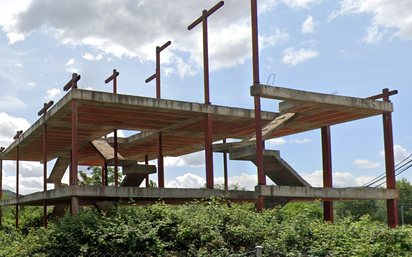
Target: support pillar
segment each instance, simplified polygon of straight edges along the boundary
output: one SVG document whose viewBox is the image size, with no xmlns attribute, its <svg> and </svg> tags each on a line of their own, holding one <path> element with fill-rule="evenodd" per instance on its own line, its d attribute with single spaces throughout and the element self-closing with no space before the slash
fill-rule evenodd
<svg viewBox="0 0 412 257">
<path fill-rule="evenodd" d="M 321 130 L 322 143 L 323 177 L 323 187 L 326 188 L 332 188 L 332 165 L 331 150 L 330 127 L 322 127 Z M 324 207 L 324 221 L 328 221 L 333 223 L 333 202 L 331 201 L 326 201 L 323 203 Z"/>
<path fill-rule="evenodd" d="M 258 177 L 258 185 L 266 185 L 266 177 L 264 172 L 263 159 L 263 145 L 262 134 L 261 111 L 260 96 L 256 95 L 258 96 L 254 96 L 255 123 L 256 143 L 256 162 Z M 257 0 L 251 0 L 251 17 L 252 51 L 253 73 L 253 85 L 260 85 L 259 72 L 259 61 L 258 38 L 258 19 L 257 4 Z M 259 197 L 258 206 L 258 212 L 262 212 L 264 205 L 264 197 Z"/>
<path fill-rule="evenodd" d="M 105 172 L 105 166 L 103 166 L 105 165 L 101 166 L 102 172 L 101 174 L 102 178 L 102 183 L 101 181 L 102 184 L 100 185 L 105 186 L 105 174 L 106 170 Z"/>
<path fill-rule="evenodd" d="M 44 198 L 47 190 L 47 124 L 45 123 L 43 127 L 43 169 L 43 184 Z M 47 203 L 45 198 L 43 201 L 43 226 L 46 227 L 47 227 Z"/>
<path fill-rule="evenodd" d="M 210 114 L 206 114 L 205 119 L 205 149 L 206 169 L 206 185 L 208 189 L 213 189 L 214 187 L 214 183 L 213 160 L 213 156 L 212 145 L 213 141 L 212 128 L 212 115 Z"/>
<path fill-rule="evenodd" d="M 146 188 L 149 188 L 150 187 L 149 174 L 146 175 L 145 184 Z M 149 163 L 148 155 L 145 155 L 145 165 L 148 165 Z"/>
<path fill-rule="evenodd" d="M 16 198 L 20 197 L 19 196 L 19 146 L 17 146 L 17 150 L 16 165 Z M 16 229 L 18 228 L 19 220 L 18 216 L 19 208 L 18 204 L 16 204 L 15 224 Z"/>
<path fill-rule="evenodd" d="M 114 171 L 115 187 L 118 187 L 118 153 L 117 155 L 118 151 L 117 134 L 117 130 L 114 130 Z"/>
<path fill-rule="evenodd" d="M 160 188 L 164 188 L 164 166 L 162 150 L 162 133 L 160 132 L 158 133 L 157 148 L 158 167 L 158 187 Z"/>
<path fill-rule="evenodd" d="M 383 120 L 384 140 L 385 154 L 386 176 L 386 183 L 387 189 L 396 189 L 396 181 L 394 163 L 393 137 L 391 111 L 383 114 Z M 397 199 L 388 199 L 387 204 L 388 226 L 392 228 L 396 228 L 399 224 L 397 208 Z M 389 93 L 388 89 L 383 89 L 383 96 L 384 94 L 383 100 L 389 102 Z"/>
<path fill-rule="evenodd" d="M 104 164 L 105 175 L 104 173 L 105 177 L 104 179 L 105 183 L 105 184 L 103 185 L 108 186 L 108 171 L 109 173 L 108 167 L 106 161 Z"/>
<path fill-rule="evenodd" d="M 227 157 L 227 153 L 223 153 L 223 157 L 224 179 L 224 189 L 227 190 L 228 190 L 228 168 Z M 226 139 L 223 139 L 223 143 L 226 143 Z"/>
<path fill-rule="evenodd" d="M 73 99 L 75 100 L 72 100 L 72 150 L 71 171 L 71 185 L 77 185 L 78 165 L 78 109 L 77 100 Z M 72 197 L 71 200 L 71 215 L 74 215 L 78 210 L 78 197 Z"/>
</svg>

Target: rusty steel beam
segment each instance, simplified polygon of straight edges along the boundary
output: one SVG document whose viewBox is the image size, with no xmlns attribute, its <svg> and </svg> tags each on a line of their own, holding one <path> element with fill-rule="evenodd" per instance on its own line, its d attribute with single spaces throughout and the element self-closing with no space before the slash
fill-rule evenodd
<svg viewBox="0 0 412 257">
<path fill-rule="evenodd" d="M 110 77 L 105 80 L 105 82 L 106 84 L 113 80 L 113 93 L 116 94 L 117 92 L 117 76 L 119 76 L 119 72 L 115 71 L 117 70 L 115 69 L 114 68 L 113 73 Z"/>
<path fill-rule="evenodd" d="M 394 163 L 393 135 L 392 124 L 392 119 L 391 112 L 383 113 L 383 121 L 384 141 L 385 155 L 386 177 L 386 185 L 388 189 L 396 189 L 396 181 Z M 397 208 L 397 199 L 387 199 L 387 206 L 388 226 L 392 228 L 396 228 L 399 224 Z M 386 87 L 382 92 L 383 97 L 383 101 L 390 102 L 389 97 L 393 91 L 389 92 L 389 91 Z"/>
<path fill-rule="evenodd" d="M 47 123 L 44 123 L 43 130 L 43 169 L 43 189 L 45 193 L 47 190 Z M 47 227 L 47 207 L 46 200 L 44 200 L 43 203 L 43 226 L 46 227 Z M 44 111 L 44 115 L 46 112 L 46 105 L 45 104 Z"/>
<path fill-rule="evenodd" d="M 160 62 L 160 52 L 164 50 L 166 48 L 171 45 L 171 41 L 167 41 L 165 44 L 159 47 L 158 45 L 156 48 L 156 69 L 155 74 L 154 74 L 145 80 L 145 83 L 149 83 L 151 81 L 156 78 L 156 98 L 159 99 L 161 98 L 161 84 Z"/>
<path fill-rule="evenodd" d="M 203 24 L 203 53 L 204 79 L 204 86 L 205 102 L 206 104 L 210 104 L 209 84 L 209 70 L 208 51 L 208 47 L 207 18 L 216 11 L 224 5 L 224 1 L 221 1 L 209 10 L 203 10 L 202 15 L 196 20 L 191 24 L 188 26 L 188 30 L 192 29 L 202 22 Z"/>
<path fill-rule="evenodd" d="M 158 133 L 157 148 L 158 167 L 158 187 L 160 188 L 164 188 L 164 165 L 163 161 L 162 144 L 162 133 L 160 132 Z"/>
<path fill-rule="evenodd" d="M 20 153 L 19 146 L 17 146 L 16 152 L 17 150 L 16 157 L 16 198 L 20 197 L 19 196 L 19 157 Z M 15 223 L 16 230 L 18 228 L 19 220 L 18 215 L 19 207 L 17 203 L 16 205 Z"/>
<path fill-rule="evenodd" d="M 108 169 L 107 162 L 105 162 L 104 165 L 105 174 L 103 175 L 105 175 L 104 182 L 105 182 L 104 186 L 108 186 Z"/>
<path fill-rule="evenodd" d="M 117 130 L 114 130 L 114 167 L 115 183 L 115 187 L 118 187 L 118 153 L 118 149 L 117 134 Z"/>
<path fill-rule="evenodd" d="M 104 186 L 105 186 L 105 167 L 103 166 L 101 166 L 102 171 L 101 176 L 102 176 L 102 180 L 101 185 Z"/>
<path fill-rule="evenodd" d="M 204 84 L 204 88 L 205 104 L 210 105 L 211 103 L 210 99 L 209 78 L 209 70 L 208 47 L 208 31 L 207 18 L 215 12 L 224 5 L 224 1 L 220 1 L 220 2 L 210 9 L 202 11 L 202 15 L 191 24 L 188 26 L 188 30 L 191 30 L 199 24 L 202 23 L 203 43 L 203 52 Z M 213 141 L 212 128 L 212 118 L 211 114 L 206 114 L 205 117 L 205 152 L 206 174 L 206 183 L 207 188 L 212 189 L 214 188 L 213 175 L 213 156 L 212 145 Z"/>
<path fill-rule="evenodd" d="M 332 188 L 332 165 L 331 148 L 330 127 L 322 127 L 321 129 L 322 147 L 322 152 L 323 174 L 323 187 L 326 188 Z M 333 223 L 333 202 L 331 201 L 326 201 L 323 203 L 324 211 L 324 221 L 328 221 Z"/>
<path fill-rule="evenodd" d="M 81 76 L 79 75 L 76 74 L 78 73 L 73 73 L 72 76 L 72 78 L 63 88 L 64 91 L 68 91 L 70 88 L 74 88 L 77 89 L 77 83 L 81 78 Z"/>
<path fill-rule="evenodd" d="M 146 175 L 145 184 L 146 188 L 150 187 L 149 178 L 149 174 Z M 145 165 L 148 165 L 149 163 L 149 158 L 147 154 L 145 156 Z"/>
<path fill-rule="evenodd" d="M 77 168 L 78 162 L 78 107 L 77 100 L 73 99 L 75 100 L 72 100 L 72 112 L 71 116 L 72 120 L 72 150 L 71 171 L 71 185 L 77 185 L 77 180 L 78 166 Z"/>
<path fill-rule="evenodd" d="M 212 14 L 216 11 L 221 7 L 224 5 L 224 1 L 221 1 L 218 3 L 213 7 L 210 10 L 206 11 L 206 18 Z M 203 15 L 196 20 L 190 25 L 188 26 L 188 30 L 190 30 L 194 28 L 197 25 L 203 21 L 204 17 L 204 15 Z"/>
<path fill-rule="evenodd" d="M 38 116 L 40 116 L 46 113 L 48 109 L 52 106 L 54 102 L 53 101 L 49 101 L 49 103 L 44 103 L 44 107 L 38 112 Z"/>
<path fill-rule="evenodd" d="M 21 131 L 17 131 L 16 135 L 12 138 L 15 140 L 20 137 L 20 136 L 23 132 L 23 130 L 19 130 Z"/>
<path fill-rule="evenodd" d="M 261 109 L 260 97 L 261 96 L 257 95 L 254 98 L 255 124 L 256 142 L 256 162 L 258 177 L 258 185 L 266 185 L 266 177 L 264 172 L 263 159 L 263 149 L 264 147 L 262 135 Z M 258 21 L 257 4 L 257 0 L 251 0 L 251 23 L 252 51 L 253 73 L 253 85 L 260 85 L 259 74 L 259 62 L 258 39 Z M 262 211 L 264 204 L 264 198 L 260 196 L 258 203 L 258 211 Z"/>
<path fill-rule="evenodd" d="M 257 0 L 251 0 L 251 19 L 252 39 L 252 49 L 253 69 L 253 85 L 258 85 L 260 84 L 259 75 L 259 60 L 258 39 L 258 21 L 257 4 Z"/>
<path fill-rule="evenodd" d="M 213 166 L 213 154 L 212 145 L 213 141 L 212 128 L 212 115 L 210 114 L 206 114 L 205 117 L 205 156 L 206 164 L 206 180 L 207 188 L 209 189 L 213 189 L 214 187 Z"/>
<path fill-rule="evenodd" d="M 223 153 L 223 160 L 224 176 L 224 189 L 227 190 L 228 190 L 228 166 L 227 153 L 225 153 L 227 152 Z M 223 139 L 223 144 L 225 144 L 226 143 L 226 139 Z"/>
<path fill-rule="evenodd" d="M 384 93 L 376 95 L 366 98 L 367 99 L 369 99 L 374 100 L 383 98 L 398 94 L 398 91 L 397 90 L 393 90 L 391 91 L 386 92 L 388 93 Z"/>
</svg>

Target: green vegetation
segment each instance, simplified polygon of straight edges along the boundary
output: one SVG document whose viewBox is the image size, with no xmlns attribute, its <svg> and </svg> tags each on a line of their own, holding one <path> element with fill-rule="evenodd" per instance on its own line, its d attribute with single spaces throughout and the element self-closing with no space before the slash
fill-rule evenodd
<svg viewBox="0 0 412 257">
<path fill-rule="evenodd" d="M 394 229 L 387 229 L 385 201 L 335 202 L 335 224 L 323 222 L 321 202 L 309 203 L 297 203 L 289 204 L 282 208 L 267 209 L 257 214 L 254 204 L 228 204 L 224 201 L 213 198 L 206 201 L 195 202 L 181 206 L 169 206 L 160 202 L 154 205 L 122 207 L 114 210 L 111 216 L 100 215 L 94 208 L 81 208 L 78 214 L 72 217 L 68 214 L 59 220 L 50 220 L 47 229 L 42 227 L 42 207 L 20 207 L 20 230 L 14 230 L 14 207 L 3 208 L 3 223 L 0 229 L 0 256 L 48 256 L 52 250 L 57 253 L 78 252 L 95 253 L 99 252 L 133 254 L 143 253 L 149 256 L 229 256 L 230 254 L 251 251 L 257 245 L 264 246 L 264 256 L 412 256 L 412 226 L 407 225 Z M 412 197 L 408 193 L 412 187 L 409 181 L 401 180 L 398 185 L 401 190 L 401 203 L 406 205 Z M 410 221 L 410 214 L 405 212 L 405 223 Z"/>
<path fill-rule="evenodd" d="M 223 256 L 253 249 L 257 245 L 262 245 L 266 251 L 279 252 L 296 256 L 296 254 L 318 256 L 412 256 L 412 227 L 408 225 L 395 229 L 386 228 L 386 224 L 372 221 L 369 215 L 354 219 L 349 217 L 338 221 L 334 224 L 324 223 L 319 216 L 319 203 L 303 203 L 291 204 L 284 208 L 275 208 L 257 214 L 253 204 L 232 204 L 230 209 L 226 203 L 215 199 L 179 206 L 169 206 L 161 203 L 142 207 L 124 207 L 116 209 L 112 216 L 101 216 L 91 208 L 81 208 L 79 214 L 73 217 L 68 215 L 56 221 L 50 221 L 47 229 L 41 227 L 21 229 L 17 231 L 13 228 L 14 224 L 9 218 L 4 219 L 0 232 L 0 256 L 47 256 L 51 249 L 57 252 L 145 253 L 154 256 L 169 254 L 166 256 L 181 256 L 182 251 L 188 256 Z M 31 216 L 41 217 L 41 213 L 34 212 Z M 36 225 L 41 226 L 41 218 Z"/>
</svg>

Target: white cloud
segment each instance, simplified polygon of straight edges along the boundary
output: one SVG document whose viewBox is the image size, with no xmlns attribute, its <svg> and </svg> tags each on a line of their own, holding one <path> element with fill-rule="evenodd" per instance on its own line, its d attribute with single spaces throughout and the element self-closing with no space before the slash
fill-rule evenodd
<svg viewBox="0 0 412 257">
<path fill-rule="evenodd" d="M 66 66 L 69 66 L 74 64 L 74 59 L 70 59 L 66 64 Z"/>
<path fill-rule="evenodd" d="M 174 180 L 167 183 L 166 187 L 177 188 L 197 188 L 204 187 L 206 182 L 204 178 L 191 173 L 187 173 L 182 176 L 179 176 Z M 243 173 L 239 176 L 233 176 L 228 178 L 229 185 L 238 184 L 242 186 L 245 186 L 247 190 L 254 190 L 254 188 L 257 184 L 257 175 L 250 175 Z M 224 178 L 222 177 L 214 177 L 214 184 L 224 184 Z"/>
<path fill-rule="evenodd" d="M 380 30 L 378 26 L 374 26 L 372 27 L 368 27 L 366 30 L 366 34 L 362 40 L 363 41 L 367 43 L 371 43 L 375 44 L 379 43 L 382 39 L 384 34 L 383 32 L 380 32 Z"/>
<path fill-rule="evenodd" d="M 22 101 L 12 96 L 5 95 L 1 95 L 3 96 L 0 96 L 0 110 L 9 110 L 13 109 L 14 110 L 18 109 L 22 109 L 26 107 L 26 104 Z"/>
<path fill-rule="evenodd" d="M 205 165 L 205 155 L 204 151 L 194 153 L 185 155 L 178 157 L 165 157 L 164 160 L 164 165 L 172 167 L 173 166 L 183 166 L 196 167 L 200 167 Z"/>
<path fill-rule="evenodd" d="M 16 131 L 20 130 L 24 131 L 30 127 L 30 124 L 26 119 L 13 117 L 1 111 L 0 116 L 0 146 L 7 146 L 11 143 L 13 142 L 13 138 L 16 133 Z"/>
<path fill-rule="evenodd" d="M 193 22 L 201 13 L 202 9 L 209 9 L 217 3 L 213 0 L 195 1 L 178 0 L 174 1 L 148 1 L 144 0 L 119 2 L 91 0 L 86 2 L 78 0 L 63 3 L 52 1 L 33 1 L 26 10 L 14 16 L 15 22 L 6 28 L 5 32 L 9 35 L 21 35 L 26 36 L 35 31 L 53 36 L 62 44 L 91 46 L 94 51 L 101 51 L 109 55 L 107 59 L 112 60 L 111 56 L 122 57 L 137 57 L 142 61 L 155 60 L 155 47 L 161 45 L 171 39 L 172 45 L 162 53 L 162 62 L 170 65 L 173 70 L 181 76 L 191 75 L 201 71 L 202 65 L 202 48 L 201 25 L 189 32 L 186 27 Z M 212 16 L 208 25 L 210 70 L 223 69 L 241 64 L 251 57 L 250 44 L 251 40 L 250 25 L 250 2 L 246 0 L 227 1 L 223 7 Z M 288 38 L 288 34 L 274 27 L 269 35 L 260 35 L 261 49 L 283 42 Z M 258 5 L 260 13 L 273 9 L 279 1 L 269 0 L 261 0 Z M 309 0 L 286 1 L 289 6 L 306 7 L 317 1 Z M 104 56 L 87 53 L 82 57 L 89 60 L 99 60 Z M 183 58 L 182 62 L 170 62 L 177 59 L 177 54 Z M 81 4 L 82 10 L 77 9 Z M 117 10 L 114 15 L 113 9 Z"/>
<path fill-rule="evenodd" d="M 70 68 L 66 68 L 66 71 L 70 73 L 75 73 L 79 74 L 81 70 L 81 69 L 74 68 L 68 67 Z"/>
<path fill-rule="evenodd" d="M 254 189 L 257 184 L 257 175 L 249 175 L 244 173 L 243 172 L 241 176 L 233 176 L 228 178 L 228 184 L 230 185 L 234 184 L 238 184 L 242 186 L 245 186 L 247 190 L 254 190 Z M 214 178 L 214 183 L 217 184 L 222 184 L 224 183 L 224 179 L 225 178 L 221 177 Z"/>
<path fill-rule="evenodd" d="M 19 168 L 19 173 L 21 177 L 43 177 L 43 164 L 42 164 L 38 162 L 34 162 L 20 161 Z M 16 171 L 16 161 L 5 161 L 4 163 L 4 167 L 12 171 Z"/>
<path fill-rule="evenodd" d="M 332 174 L 333 187 L 352 187 L 361 186 L 367 182 L 373 179 L 375 178 L 370 176 L 365 176 L 357 177 L 350 173 L 343 173 L 337 172 Z M 313 173 L 309 174 L 302 174 L 302 176 L 311 186 L 316 187 L 323 187 L 323 172 L 322 170 L 318 170 Z"/>
<path fill-rule="evenodd" d="M 289 6 L 289 7 L 293 9 L 298 8 L 300 8 L 309 9 L 311 5 L 313 5 L 318 4 L 322 2 L 322 0 L 282 0 L 282 2 Z"/>
<path fill-rule="evenodd" d="M 60 89 L 56 88 L 51 88 L 53 89 L 47 90 L 47 96 L 46 94 L 45 99 L 51 99 L 57 95 L 61 93 Z"/>
<path fill-rule="evenodd" d="M 32 82 L 31 82 L 28 83 L 29 86 L 34 86 L 32 87 L 36 86 L 36 83 Z"/>
<path fill-rule="evenodd" d="M 206 182 L 204 178 L 191 173 L 187 173 L 182 176 L 175 177 L 177 178 L 176 179 L 167 183 L 166 187 L 170 187 L 175 188 L 175 187 L 180 188 L 197 188 L 204 187 L 204 186 Z"/>
<path fill-rule="evenodd" d="M 301 28 L 301 34 L 305 34 L 314 33 L 314 28 L 316 25 L 316 24 L 313 20 L 313 16 L 308 16 L 308 18 L 302 23 Z"/>
<path fill-rule="evenodd" d="M 302 63 L 306 61 L 311 58 L 313 58 L 319 55 L 319 53 L 318 52 L 313 50 L 300 48 L 301 49 L 297 50 L 296 51 L 294 47 L 288 47 L 290 48 L 286 48 L 283 52 L 284 57 L 283 55 L 282 61 L 283 63 L 288 65 L 293 66 L 299 63 Z"/>
<path fill-rule="evenodd" d="M 92 61 L 96 60 L 98 61 L 102 59 L 103 57 L 103 55 L 101 54 L 94 55 L 90 53 L 87 53 L 82 56 L 82 57 L 87 60 Z"/>
<path fill-rule="evenodd" d="M 375 168 L 380 166 L 380 163 L 373 163 L 372 161 L 365 159 L 355 159 L 353 163 L 353 164 L 358 166 L 358 168 L 363 169 L 370 169 Z"/>
<path fill-rule="evenodd" d="M 290 141 L 291 143 L 295 143 L 302 144 L 311 142 L 314 140 L 308 139 L 302 139 L 304 140 L 296 139 L 291 139 Z"/>
<path fill-rule="evenodd" d="M 275 139 L 270 139 L 265 142 L 269 143 L 267 144 L 271 146 L 280 145 L 286 144 L 286 140 L 285 140 L 282 138 L 273 138 Z"/>
<path fill-rule="evenodd" d="M 39 177 L 25 177 L 19 176 L 19 194 L 23 194 L 24 195 L 29 194 L 43 190 L 43 178 Z M 16 192 L 16 176 L 7 176 L 5 172 L 3 170 L 3 189 L 13 191 L 11 192 Z"/>
<path fill-rule="evenodd" d="M 20 63 L 16 63 L 16 66 L 20 68 L 22 68 L 24 66 Z"/>
<path fill-rule="evenodd" d="M 394 145 L 394 153 L 395 165 L 402 161 L 408 157 L 410 156 L 410 154 L 406 149 L 399 145 Z M 385 156 L 385 151 L 381 151 L 380 154 L 381 156 Z"/>
<path fill-rule="evenodd" d="M 340 2 L 341 9 L 332 13 L 329 18 L 330 21 L 341 15 L 360 14 L 372 15 L 371 21 L 372 25 L 368 30 L 364 41 L 370 43 L 376 43 L 381 40 L 383 35 L 380 31 L 383 29 L 389 29 L 394 31 L 393 37 L 398 37 L 404 40 L 412 40 L 412 2 L 408 0 L 345 0 Z"/>
</svg>

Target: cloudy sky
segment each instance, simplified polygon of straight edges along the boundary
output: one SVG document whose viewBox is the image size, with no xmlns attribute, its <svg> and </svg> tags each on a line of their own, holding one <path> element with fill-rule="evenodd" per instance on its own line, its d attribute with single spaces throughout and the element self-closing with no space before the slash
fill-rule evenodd
<svg viewBox="0 0 412 257">
<path fill-rule="evenodd" d="M 155 83 L 144 84 L 144 80 L 154 73 L 155 47 L 171 40 L 173 44 L 162 52 L 162 98 L 203 103 L 203 90 L 201 32 L 200 26 L 188 31 L 187 26 L 200 16 L 203 9 L 209 9 L 219 1 L 213 0 L 174 1 L 132 0 L 119 1 L 107 0 L 72 1 L 34 0 L 0 0 L 0 145 L 8 147 L 16 130 L 26 129 L 38 119 L 37 112 L 46 101 L 58 101 L 64 94 L 62 88 L 75 71 L 83 76 L 78 87 L 109 92 L 112 87 L 103 83 L 115 68 L 120 72 L 118 83 L 118 93 L 155 97 Z M 409 132 L 412 54 L 412 0 L 258 0 L 259 12 L 260 69 L 261 83 L 303 90 L 359 97 L 366 97 L 380 93 L 383 88 L 397 89 L 400 93 L 392 98 L 395 110 L 393 117 L 396 161 L 400 161 L 412 152 L 412 137 Z M 248 93 L 252 81 L 250 23 L 250 0 L 226 0 L 224 6 L 209 18 L 209 43 L 211 94 L 212 104 L 249 108 L 253 108 L 253 100 Z M 334 185 L 341 187 L 361 185 L 384 172 L 382 119 L 380 116 L 331 127 Z M 320 131 L 312 131 L 273 140 L 267 143 L 268 148 L 280 150 L 281 157 L 314 186 L 321 186 L 322 169 Z M 205 182 L 204 153 L 196 153 L 182 158 L 166 158 L 165 178 L 167 187 L 201 187 Z M 252 189 L 256 182 L 256 169 L 252 163 L 231 160 L 229 164 L 230 184 L 238 183 Z M 41 181 L 42 167 L 39 163 L 23 163 L 21 174 L 21 193 L 25 194 L 42 189 Z M 15 191 L 15 163 L 5 161 L 3 167 L 3 187 Z M 214 154 L 215 183 L 223 183 L 222 154 Z M 277 101 L 263 100 L 263 110 L 277 111 Z M 400 175 L 412 181 L 412 169 Z"/>
</svg>

